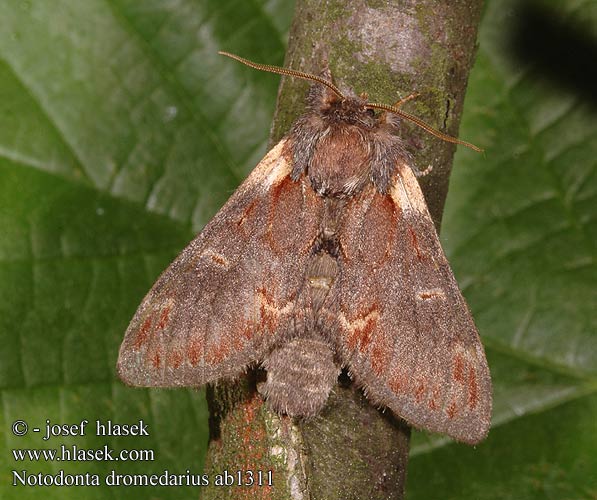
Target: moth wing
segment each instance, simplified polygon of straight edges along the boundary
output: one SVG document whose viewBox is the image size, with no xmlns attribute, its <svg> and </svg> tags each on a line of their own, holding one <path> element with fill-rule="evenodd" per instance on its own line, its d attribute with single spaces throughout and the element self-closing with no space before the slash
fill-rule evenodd
<svg viewBox="0 0 597 500">
<path fill-rule="evenodd" d="M 142 386 L 162 386 L 201 385 L 220 378 L 237 376 L 251 363 L 259 361 L 280 336 L 292 326 L 292 315 L 310 246 L 315 238 L 321 204 L 312 192 L 290 178 L 292 164 L 281 140 L 264 158 L 211 221 L 162 274 L 141 303 L 128 328 L 120 349 L 118 367 L 120 378 L 128 384 Z"/>
<path fill-rule="evenodd" d="M 341 352 L 356 382 L 361 385 L 370 399 L 385 406 L 414 426 L 446 434 L 460 441 L 475 443 L 485 438 L 489 428 L 491 409 L 491 381 L 483 347 L 472 318 L 442 249 L 418 183 L 409 166 L 405 163 L 399 165 L 388 194 L 381 194 L 372 186 L 348 204 L 340 241 L 344 261 L 338 283 L 337 324 Z"/>
</svg>

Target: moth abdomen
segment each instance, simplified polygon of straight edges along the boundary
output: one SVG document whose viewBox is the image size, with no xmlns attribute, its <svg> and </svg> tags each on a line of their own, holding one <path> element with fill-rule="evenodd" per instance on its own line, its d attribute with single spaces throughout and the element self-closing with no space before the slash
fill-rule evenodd
<svg viewBox="0 0 597 500">
<path fill-rule="evenodd" d="M 312 417 L 320 413 L 326 403 L 330 392 L 336 383 L 340 371 L 340 367 L 329 344 L 320 338 L 302 337 L 293 339 L 274 349 L 261 364 L 267 371 L 267 380 L 259 386 L 259 391 L 266 399 L 270 407 L 276 412 L 298 417 Z"/>
</svg>

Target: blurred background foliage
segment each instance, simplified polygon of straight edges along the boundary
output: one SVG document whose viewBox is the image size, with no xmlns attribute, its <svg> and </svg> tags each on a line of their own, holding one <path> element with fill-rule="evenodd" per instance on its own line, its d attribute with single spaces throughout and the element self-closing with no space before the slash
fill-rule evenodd
<svg viewBox="0 0 597 500">
<path fill-rule="evenodd" d="M 197 498 L 192 488 L 12 488 L 12 470 L 108 474 L 200 472 L 208 438 L 206 405 L 202 393 L 191 390 L 145 390 L 125 388 L 115 377 L 117 350 L 130 317 L 157 276 L 218 209 L 264 153 L 278 85 L 278 77 L 248 70 L 216 54 L 220 48 L 271 64 L 282 64 L 293 8 L 291 1 L 137 0 L 36 1 L 4 0 L 0 5 L 0 421 L 3 451 L 0 457 L 1 498 Z M 478 58 L 470 79 L 460 136 L 486 149 L 485 154 L 457 151 L 442 231 L 444 245 L 485 342 L 495 387 L 493 428 L 488 439 L 475 449 L 422 433 L 414 434 L 407 486 L 408 499 L 597 499 L 597 344 L 596 340 L 597 144 L 597 3 L 579 0 L 531 2 L 487 0 L 479 38 Z M 25 419 L 31 427 L 54 423 L 77 423 L 84 419 L 132 423 L 142 419 L 149 424 L 150 438 L 129 438 L 75 437 L 42 441 L 38 434 L 17 438 L 9 430 L 14 419 Z M 15 463 L 10 449 L 53 447 L 62 444 L 83 448 L 154 449 L 154 462 Z"/>
</svg>

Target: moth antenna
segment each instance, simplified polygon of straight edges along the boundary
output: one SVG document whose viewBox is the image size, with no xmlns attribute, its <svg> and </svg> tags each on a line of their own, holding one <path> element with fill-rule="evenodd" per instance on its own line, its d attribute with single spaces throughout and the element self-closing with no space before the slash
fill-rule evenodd
<svg viewBox="0 0 597 500">
<path fill-rule="evenodd" d="M 339 89 L 331 82 L 321 77 L 304 72 L 281 67 L 253 62 L 240 56 L 224 51 L 219 51 L 218 54 L 226 56 L 257 70 L 279 74 L 285 76 L 289 76 L 319 83 L 326 86 L 342 99 L 346 98 Z M 370 108 L 385 110 L 412 122 L 429 133 L 447 142 L 462 145 L 478 152 L 483 152 L 483 149 L 465 141 L 453 137 L 443 133 L 435 129 L 422 120 L 415 116 L 401 110 L 397 107 L 407 101 L 417 96 L 419 94 L 413 94 L 399 101 L 394 106 L 374 103 L 365 105 Z"/>
<path fill-rule="evenodd" d="M 465 146 L 477 152 L 483 152 L 484 150 L 472 144 L 443 133 L 437 130 L 419 118 L 411 114 L 405 112 L 394 106 L 382 104 L 368 103 L 366 107 L 387 111 L 410 121 L 429 133 L 439 138 L 444 141 Z"/>
<path fill-rule="evenodd" d="M 223 51 L 219 51 L 218 54 L 229 57 L 250 67 L 259 70 L 278 74 L 286 76 L 290 76 L 316 82 L 326 86 L 341 98 L 344 99 L 345 97 L 338 88 L 331 82 L 321 77 L 300 71 L 264 64 L 256 63 L 234 54 Z"/>
</svg>

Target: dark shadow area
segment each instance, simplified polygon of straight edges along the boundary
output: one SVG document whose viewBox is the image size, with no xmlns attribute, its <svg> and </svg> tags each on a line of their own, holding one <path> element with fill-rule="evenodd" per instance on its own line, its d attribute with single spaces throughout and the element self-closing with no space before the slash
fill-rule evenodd
<svg viewBox="0 0 597 500">
<path fill-rule="evenodd" d="M 511 47 L 513 54 L 521 63 L 530 64 L 539 74 L 560 86 L 578 94 L 584 101 L 588 101 L 592 106 L 597 107 L 597 38 L 591 36 L 587 29 L 581 23 L 563 18 L 562 14 L 533 1 L 520 3 L 515 13 L 516 24 Z"/>
</svg>

